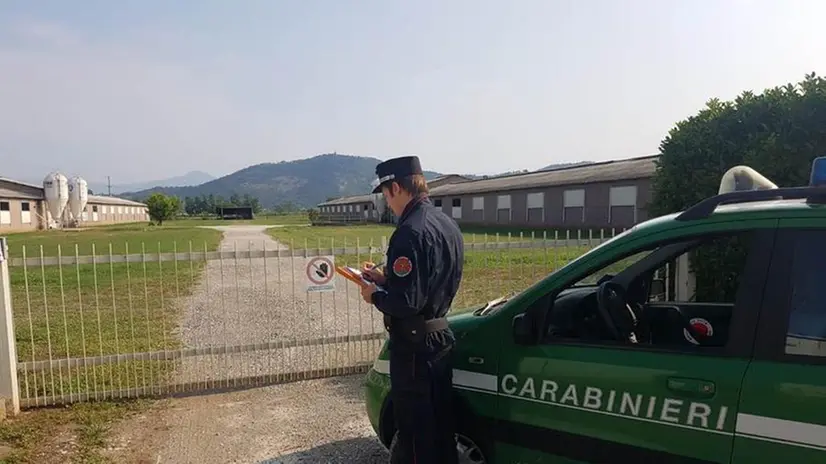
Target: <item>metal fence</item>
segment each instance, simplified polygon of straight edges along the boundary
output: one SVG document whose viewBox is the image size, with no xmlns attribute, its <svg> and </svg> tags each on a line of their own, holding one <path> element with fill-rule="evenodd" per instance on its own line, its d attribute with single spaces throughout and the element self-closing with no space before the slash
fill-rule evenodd
<svg viewBox="0 0 826 464">
<path fill-rule="evenodd" d="M 204 392 L 363 372 L 373 362 L 386 337 L 380 313 L 362 300 L 358 287 L 331 271 L 329 264 L 357 266 L 366 261 L 381 262 L 386 246 L 361 245 L 358 238 L 286 246 L 271 242 L 223 242 L 216 250 L 190 243 L 172 245 L 172 252 L 124 247 L 124 253 L 113 253 L 111 244 L 92 249 L 92 254 L 80 255 L 78 246 L 64 248 L 22 247 L 18 253 L 0 259 L 0 330 L 9 335 L 9 343 L 0 343 L 0 392 L 14 408 L 53 405 L 83 401 Z M 458 311 L 528 286 L 614 234 L 597 232 L 548 236 L 475 236 L 466 241 L 465 277 L 453 307 Z"/>
</svg>

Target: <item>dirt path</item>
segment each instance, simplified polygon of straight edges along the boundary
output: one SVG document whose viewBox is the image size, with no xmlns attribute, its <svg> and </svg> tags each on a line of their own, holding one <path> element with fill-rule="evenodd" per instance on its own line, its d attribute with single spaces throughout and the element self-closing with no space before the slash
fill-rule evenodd
<svg viewBox="0 0 826 464">
<path fill-rule="evenodd" d="M 384 332 L 382 321 L 375 310 L 363 302 L 354 285 L 339 276 L 335 276 L 336 292 L 315 294 L 306 292 L 306 262 L 304 258 L 230 259 L 208 261 L 204 276 L 191 297 L 183 302 L 184 314 L 179 335 L 187 348 L 201 348 L 219 353 L 184 358 L 173 381 L 184 384 L 233 385 L 236 378 L 276 377 L 292 372 L 335 368 L 373 361 L 381 344 L 380 340 L 347 342 L 291 348 L 283 347 L 319 337 L 343 337 Z M 220 247 L 221 251 L 276 250 L 288 248 L 265 234 L 266 226 L 227 226 L 218 228 L 225 233 Z M 222 354 L 228 347 L 257 345 L 270 344 L 268 348 Z"/>
<path fill-rule="evenodd" d="M 289 464 L 306 463 L 377 464 L 387 462 L 388 454 L 377 440 L 364 412 L 362 375 L 309 381 L 244 391 L 163 401 L 147 413 L 120 424 L 114 432 L 111 447 L 105 454 L 114 462 L 126 464 Z"/>
</svg>

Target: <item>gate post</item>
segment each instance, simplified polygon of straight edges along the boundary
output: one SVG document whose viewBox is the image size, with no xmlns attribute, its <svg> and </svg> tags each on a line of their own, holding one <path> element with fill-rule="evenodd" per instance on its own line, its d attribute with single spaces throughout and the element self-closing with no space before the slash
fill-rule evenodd
<svg viewBox="0 0 826 464">
<path fill-rule="evenodd" d="M 11 302 L 11 291 L 8 258 L 8 248 L 6 238 L 0 236 L 0 397 L 3 401 L 6 413 L 17 415 L 20 411 L 20 405 L 19 388 L 17 376 L 17 362 L 16 343 Z"/>
</svg>

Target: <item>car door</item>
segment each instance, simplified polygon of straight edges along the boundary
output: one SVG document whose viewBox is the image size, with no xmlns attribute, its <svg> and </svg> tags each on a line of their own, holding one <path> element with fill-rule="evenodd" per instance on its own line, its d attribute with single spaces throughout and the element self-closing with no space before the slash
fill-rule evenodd
<svg viewBox="0 0 826 464">
<path fill-rule="evenodd" d="M 499 363 L 499 423 L 497 431 L 497 462 L 590 463 L 638 462 L 665 463 L 726 463 L 730 460 L 734 423 L 740 388 L 751 354 L 760 295 L 751 289 L 763 288 L 770 260 L 775 221 L 749 224 L 744 221 L 732 233 L 748 238 L 748 253 L 738 269 L 739 284 L 732 296 L 732 328 L 723 346 L 696 346 L 690 343 L 660 345 L 619 343 L 611 340 L 589 341 L 568 337 L 550 337 L 530 345 L 519 344 L 511 337 L 505 337 Z M 570 289 L 571 284 L 593 275 L 596 269 L 609 268 L 645 246 L 635 245 L 635 249 L 616 247 L 600 256 L 598 262 L 582 263 L 579 271 L 551 291 L 548 296 L 555 299 L 551 314 L 578 293 L 587 294 L 594 287 Z M 705 232 L 697 231 L 668 241 L 703 239 Z M 664 263 L 646 263 L 648 274 Z M 567 293 L 555 298 L 560 290 Z M 728 227 L 718 224 L 717 230 Z"/>
<path fill-rule="evenodd" d="M 768 462 L 813 463 L 826 462 L 826 284 L 826 225 L 823 220 L 782 219 L 762 307 L 754 359 L 747 371 L 737 417 L 733 457 L 733 464 L 747 464 Z"/>
</svg>

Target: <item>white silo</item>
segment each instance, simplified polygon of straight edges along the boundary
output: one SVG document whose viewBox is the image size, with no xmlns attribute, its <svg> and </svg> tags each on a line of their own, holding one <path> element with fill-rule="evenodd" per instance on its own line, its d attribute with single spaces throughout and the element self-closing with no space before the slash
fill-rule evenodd
<svg viewBox="0 0 826 464">
<path fill-rule="evenodd" d="M 45 177 L 43 182 L 44 192 L 48 211 L 54 221 L 60 222 L 61 218 L 69 200 L 68 182 L 65 176 L 58 172 L 54 172 Z"/>
<path fill-rule="evenodd" d="M 83 212 L 88 200 L 88 183 L 82 178 L 77 176 L 70 179 L 68 185 L 69 200 L 68 203 L 70 213 L 76 222 L 82 221 L 82 212 Z"/>
</svg>

